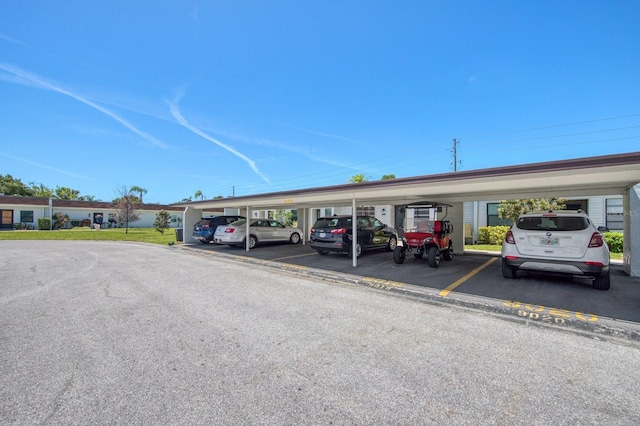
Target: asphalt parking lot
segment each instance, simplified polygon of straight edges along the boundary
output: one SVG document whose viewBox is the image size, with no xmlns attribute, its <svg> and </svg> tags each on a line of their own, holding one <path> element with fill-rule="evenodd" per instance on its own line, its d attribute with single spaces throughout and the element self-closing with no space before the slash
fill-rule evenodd
<svg viewBox="0 0 640 426">
<path fill-rule="evenodd" d="M 186 242 L 181 248 L 206 256 L 219 256 L 245 262 L 265 264 L 291 272 L 312 275 L 323 279 L 352 282 L 391 293 L 426 299 L 432 303 L 457 305 L 505 316 L 511 319 L 542 325 L 562 327 L 573 331 L 593 333 L 604 338 L 618 338 L 640 342 L 640 278 L 628 277 L 619 264 L 612 265 L 610 291 L 593 290 L 588 279 L 575 279 L 520 273 L 517 281 L 502 278 L 499 255 L 482 253 L 456 254 L 451 262 L 442 261 L 439 268 L 430 268 L 424 260 L 408 255 L 404 264 L 395 264 L 391 253 L 383 251 L 365 253 L 359 258 L 357 267 L 352 267 L 352 260 L 341 254 L 319 255 L 307 245 L 262 245 L 248 252 L 242 248 Z"/>
</svg>

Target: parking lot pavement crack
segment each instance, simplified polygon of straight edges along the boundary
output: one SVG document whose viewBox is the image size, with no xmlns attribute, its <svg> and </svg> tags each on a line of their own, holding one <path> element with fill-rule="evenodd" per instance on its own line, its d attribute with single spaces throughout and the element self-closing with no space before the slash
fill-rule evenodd
<svg viewBox="0 0 640 426">
<path fill-rule="evenodd" d="M 65 394 L 67 394 L 72 387 L 75 381 L 75 375 L 72 371 L 71 375 L 64 384 L 60 390 L 54 397 L 52 403 L 51 411 L 42 424 L 50 424 L 52 420 L 56 414 L 62 406 L 62 402 L 61 401 Z"/>
</svg>

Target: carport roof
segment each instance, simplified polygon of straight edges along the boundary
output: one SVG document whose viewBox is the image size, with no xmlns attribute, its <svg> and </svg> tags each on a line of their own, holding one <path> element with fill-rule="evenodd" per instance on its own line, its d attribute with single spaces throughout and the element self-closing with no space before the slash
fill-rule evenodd
<svg viewBox="0 0 640 426">
<path fill-rule="evenodd" d="M 238 208 L 249 206 L 253 208 L 300 208 L 351 205 L 353 198 L 360 204 L 378 205 L 385 204 L 402 204 L 425 200 L 441 202 L 455 202 L 520 198 L 537 198 L 625 194 L 626 189 L 640 182 L 640 152 L 628 153 L 492 168 L 356 183 L 208 200 L 176 204 L 180 206 L 207 209 Z"/>
</svg>

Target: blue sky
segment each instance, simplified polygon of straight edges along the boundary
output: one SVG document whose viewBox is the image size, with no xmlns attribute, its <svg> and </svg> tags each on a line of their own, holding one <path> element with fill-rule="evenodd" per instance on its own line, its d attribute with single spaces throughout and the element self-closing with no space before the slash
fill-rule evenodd
<svg viewBox="0 0 640 426">
<path fill-rule="evenodd" d="M 108 202 L 115 198 L 123 185 L 147 188 L 146 202 L 173 203 L 201 192 L 207 197 L 245 195 L 346 183 L 356 173 L 376 181 L 386 174 L 404 177 L 453 171 L 452 139 L 457 138 L 458 171 L 636 151 L 640 151 L 640 3 L 636 1 L 301 1 L 125 1 L 93 2 L 69 0 L 59 2 L 36 0 L 0 4 L 0 173 L 51 187 L 66 186 Z"/>
</svg>

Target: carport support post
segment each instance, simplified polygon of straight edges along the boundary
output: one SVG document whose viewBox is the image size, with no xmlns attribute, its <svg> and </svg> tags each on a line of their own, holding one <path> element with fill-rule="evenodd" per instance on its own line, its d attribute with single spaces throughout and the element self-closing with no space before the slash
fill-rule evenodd
<svg viewBox="0 0 640 426">
<path fill-rule="evenodd" d="M 449 220 L 453 228 L 453 233 L 451 233 L 453 252 L 461 255 L 464 251 L 464 210 L 463 203 L 459 202 L 454 202 L 448 209 L 446 220 Z"/>
<path fill-rule="evenodd" d="M 192 207 L 186 207 L 183 214 L 183 220 L 182 224 L 183 230 L 183 243 L 193 242 L 193 238 L 192 236 L 193 230 L 197 222 L 201 220 L 203 211 L 200 209 L 196 209 Z"/>
<path fill-rule="evenodd" d="M 352 248 L 351 246 L 352 254 L 352 266 L 357 268 L 357 243 L 358 239 L 357 232 L 357 220 L 356 199 L 352 197 Z"/>
<path fill-rule="evenodd" d="M 252 218 L 251 207 L 247 205 L 246 210 L 246 214 L 245 235 L 245 251 L 250 251 L 249 243 L 250 231 L 250 225 Z"/>
<path fill-rule="evenodd" d="M 628 188 L 623 200 L 623 209 L 624 213 L 623 220 L 623 229 L 624 233 L 623 248 L 623 269 L 629 276 L 636 277 L 640 276 L 640 183 L 635 186 Z"/>
</svg>

